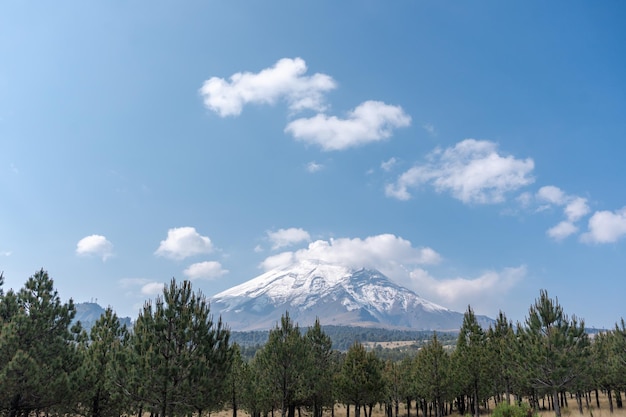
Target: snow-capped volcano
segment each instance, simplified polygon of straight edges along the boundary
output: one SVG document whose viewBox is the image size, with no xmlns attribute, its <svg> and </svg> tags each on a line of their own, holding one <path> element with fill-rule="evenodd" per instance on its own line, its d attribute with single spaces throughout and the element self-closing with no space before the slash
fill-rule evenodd
<svg viewBox="0 0 626 417">
<path fill-rule="evenodd" d="M 317 261 L 305 260 L 289 266 L 269 271 L 251 280 L 215 295 L 210 299 L 212 314 L 222 316 L 223 321 L 232 329 L 237 331 L 270 329 L 280 322 L 280 318 L 287 310 L 293 320 L 303 327 L 313 324 L 317 317 L 322 325 L 364 326 L 390 328 L 405 328 L 419 330 L 458 330 L 462 323 L 463 315 L 423 299 L 412 291 L 396 284 L 376 270 L 349 268 Z M 483 321 L 491 321 L 485 317 L 476 317 Z"/>
</svg>

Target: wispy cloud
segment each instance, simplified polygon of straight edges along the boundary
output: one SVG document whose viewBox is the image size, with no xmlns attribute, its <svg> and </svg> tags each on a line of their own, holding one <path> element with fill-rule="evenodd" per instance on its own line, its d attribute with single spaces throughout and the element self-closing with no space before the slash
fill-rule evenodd
<svg viewBox="0 0 626 417">
<path fill-rule="evenodd" d="M 76 254 L 80 256 L 96 256 L 101 258 L 103 262 L 113 256 L 113 244 L 104 236 L 95 234 L 83 238 L 77 243 Z"/>
<path fill-rule="evenodd" d="M 302 118 L 294 120 L 287 125 L 285 131 L 290 134 L 297 140 L 310 144 L 319 145 L 324 151 L 332 151 L 341 150 L 383 140 L 390 137 L 394 129 L 409 126 L 411 119 L 401 107 L 386 104 L 379 101 L 366 101 L 348 113 L 347 118 L 343 119 L 325 114 L 319 114 L 310 118 Z"/>
<path fill-rule="evenodd" d="M 388 172 L 397 164 L 397 160 L 395 157 L 391 157 L 391 158 L 381 163 L 381 169 Z"/>
<path fill-rule="evenodd" d="M 298 111 L 306 109 L 321 111 L 325 110 L 324 99 L 324 94 L 336 87 L 336 83 L 329 75 L 318 73 L 309 76 L 305 75 L 308 67 L 302 58 L 282 58 L 272 67 L 264 69 L 257 73 L 245 72 L 239 72 L 231 75 L 228 81 L 218 77 L 212 77 L 204 82 L 200 90 L 205 106 L 222 117 L 240 115 L 245 104 L 273 104 L 280 100 L 285 100 L 292 111 Z"/>
<path fill-rule="evenodd" d="M 306 170 L 310 173 L 315 173 L 320 171 L 325 168 L 323 164 L 320 164 L 314 161 L 310 161 L 306 166 Z"/>
<path fill-rule="evenodd" d="M 431 123 L 424 123 L 423 125 L 422 123 L 422 128 L 432 136 L 435 136 L 437 132 L 436 131 L 435 126 Z"/>
<path fill-rule="evenodd" d="M 191 265 L 187 268 L 183 272 L 185 276 L 192 280 L 201 279 L 212 280 L 220 277 L 228 273 L 229 271 L 223 268 L 219 262 L 213 261 L 204 261 L 206 262 L 195 263 Z"/>
<path fill-rule="evenodd" d="M 154 282 L 151 282 L 147 283 L 142 286 L 140 291 L 142 295 L 151 297 L 153 296 L 157 296 L 162 294 L 165 287 L 165 283 Z"/>
<path fill-rule="evenodd" d="M 207 237 L 199 234 L 194 227 L 182 227 L 178 228 L 173 228 L 168 230 L 167 238 L 160 242 L 159 248 L 155 251 L 155 255 L 178 260 L 197 255 L 211 253 L 214 249 L 211 240 Z"/>
<path fill-rule="evenodd" d="M 626 206 L 616 211 L 598 211 L 593 214 L 589 220 L 588 225 L 588 231 L 581 236 L 581 241 L 588 243 L 614 243 L 626 236 Z"/>
<path fill-rule="evenodd" d="M 467 139 L 445 150 L 437 149 L 428 155 L 428 163 L 414 166 L 399 176 L 395 183 L 386 185 L 386 195 L 401 200 L 407 200 L 411 198 L 410 189 L 419 187 L 425 184 L 431 184 L 437 192 L 448 192 L 454 197 L 465 203 L 476 203 L 483 204 L 498 203 L 505 200 L 505 194 L 531 184 L 534 180 L 531 174 L 534 168 L 534 163 L 532 159 L 518 159 L 513 156 L 500 154 L 496 143 L 484 140 Z"/>
<path fill-rule="evenodd" d="M 527 271 L 525 266 L 506 268 L 500 271 L 487 271 L 475 278 L 459 277 L 444 279 L 437 279 L 423 269 L 419 268 L 411 271 L 410 275 L 414 287 L 419 289 L 420 294 L 428 299 L 436 300 L 454 310 L 463 311 L 469 303 L 473 308 L 484 311 L 490 310 L 494 313 L 497 308 L 494 301 L 510 291 L 515 285 L 526 277 Z M 490 297 L 485 297 L 485 294 L 490 294 Z"/>
<path fill-rule="evenodd" d="M 280 229 L 276 231 L 268 231 L 267 236 L 272 244 L 272 249 L 275 250 L 303 242 L 307 242 L 310 241 L 310 234 L 302 228 L 289 228 L 287 229 Z"/>
</svg>

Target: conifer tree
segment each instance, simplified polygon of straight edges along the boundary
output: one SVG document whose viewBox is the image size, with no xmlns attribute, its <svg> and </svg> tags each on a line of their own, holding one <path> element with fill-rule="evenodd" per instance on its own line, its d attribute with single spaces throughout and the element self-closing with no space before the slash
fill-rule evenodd
<svg viewBox="0 0 626 417">
<path fill-rule="evenodd" d="M 193 293 L 190 281 L 184 281 L 179 286 L 173 278 L 168 288 L 164 286 L 163 297 L 157 297 L 154 307 L 150 301 L 146 303 L 135 324 L 132 342 L 134 353 L 134 364 L 138 371 L 138 376 L 142 383 L 136 394 L 151 411 L 159 413 L 163 417 L 172 417 L 205 410 L 213 410 L 225 399 L 226 385 L 226 376 L 230 370 L 232 353 L 228 343 L 230 331 L 223 327 L 221 319 L 215 324 L 211 315 L 208 302 L 201 292 Z"/>
<path fill-rule="evenodd" d="M 355 342 L 348 351 L 342 365 L 338 380 L 338 387 L 340 394 L 340 398 L 348 405 L 354 405 L 355 409 L 355 417 L 360 417 L 360 411 L 362 406 L 369 406 L 370 415 L 373 405 L 384 399 L 384 385 L 382 379 L 382 362 L 371 352 L 367 352 L 361 343 Z"/>
<path fill-rule="evenodd" d="M 448 354 L 444 349 L 443 345 L 439 342 L 435 333 L 431 341 L 419 351 L 416 357 L 415 378 L 418 396 L 430 402 L 435 410 L 435 417 L 441 417 L 443 414 L 443 409 L 444 401 L 448 399 L 450 382 L 450 358 Z"/>
<path fill-rule="evenodd" d="M 332 342 L 329 336 L 324 333 L 317 318 L 314 325 L 308 329 L 304 336 L 305 357 L 306 363 L 304 367 L 305 376 L 303 380 L 303 396 L 305 403 L 313 410 L 313 417 L 322 417 L 322 412 L 324 407 L 330 407 L 334 405 L 334 393 L 332 388 L 333 376 L 332 349 Z"/>
<path fill-rule="evenodd" d="M 530 308 L 525 327 L 522 332 L 521 346 L 524 353 L 524 360 L 527 365 L 531 383 L 535 389 L 545 390 L 551 394 L 555 413 L 557 417 L 561 416 L 559 394 L 573 385 L 587 367 L 589 340 L 584 328 L 584 321 L 578 321 L 576 317 L 569 319 L 558 302 L 550 298 L 546 290 L 541 290 L 540 296 Z"/>
<path fill-rule="evenodd" d="M 455 376 L 460 389 L 460 393 L 466 395 L 471 398 L 471 406 L 474 416 L 478 417 L 480 413 L 480 406 L 481 402 L 486 396 L 486 382 L 488 375 L 487 371 L 488 367 L 488 358 L 486 346 L 486 337 L 485 333 L 478 323 L 478 321 L 470 305 L 464 314 L 463 323 L 460 330 L 454 355 Z"/>
<path fill-rule="evenodd" d="M 262 372 L 264 382 L 268 385 L 276 403 L 281 410 L 281 417 L 294 417 L 296 407 L 302 404 L 303 396 L 303 380 L 306 362 L 305 345 L 298 325 L 293 323 L 287 311 L 281 318 L 281 324 L 270 331 L 268 341 L 261 351 L 257 355 L 257 365 Z"/>
<path fill-rule="evenodd" d="M 128 342 L 129 333 L 125 325 L 121 325 L 120 320 L 109 306 L 90 330 L 89 338 L 80 344 L 81 366 L 75 374 L 73 387 L 78 396 L 81 414 L 93 417 L 117 417 L 127 410 L 127 402 L 121 391 L 115 384 L 112 379 L 115 363 Z"/>
<path fill-rule="evenodd" d="M 22 289 L 17 294 L 11 290 L 2 297 L 1 307 L 0 352 L 0 404 L 3 412 L 10 417 L 25 416 L 32 412 L 62 412 L 71 408 L 73 399 L 70 382 L 70 375 L 79 366 L 74 336 L 70 331 L 70 325 L 76 311 L 72 299 L 67 303 L 62 303 L 53 283 L 47 272 L 42 269 L 29 278 Z"/>
</svg>

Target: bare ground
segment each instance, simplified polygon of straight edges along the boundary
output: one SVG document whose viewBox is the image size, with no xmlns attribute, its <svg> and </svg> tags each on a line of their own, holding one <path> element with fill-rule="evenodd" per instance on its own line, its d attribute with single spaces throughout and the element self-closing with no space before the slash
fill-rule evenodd
<svg viewBox="0 0 626 417">
<path fill-rule="evenodd" d="M 617 409 L 614 402 L 614 412 L 610 414 L 607 396 L 600 394 L 600 408 L 596 408 L 595 397 L 592 396 L 593 400 L 591 405 L 588 409 L 583 401 L 583 414 L 579 413 L 575 399 L 568 400 L 570 406 L 562 408 L 562 417 L 575 417 L 579 416 L 594 417 L 626 417 L 626 407 L 621 409 Z M 334 417 L 346 417 L 346 408 L 342 405 L 335 405 Z M 225 410 L 217 413 L 212 413 L 210 417 L 232 417 L 232 410 Z M 383 408 L 376 406 L 372 413 L 372 417 L 386 417 Z M 539 412 L 539 417 L 554 417 L 554 411 L 543 410 Z M 399 417 L 407 417 L 406 408 L 404 404 L 400 404 Z M 251 417 L 243 411 L 238 411 L 238 417 Z M 324 417 L 331 417 L 330 409 L 324 412 Z M 416 417 L 414 404 L 411 411 L 411 417 Z M 305 413 L 303 409 L 301 417 L 309 417 L 309 413 Z M 459 413 L 453 413 L 450 417 L 460 417 Z M 352 407 L 350 415 L 354 417 L 354 410 Z M 490 412 L 485 412 L 481 415 L 488 416 Z M 279 410 L 274 417 L 280 417 Z M 360 417 L 364 417 L 363 410 Z M 419 417 L 424 417 L 420 412 Z"/>
</svg>

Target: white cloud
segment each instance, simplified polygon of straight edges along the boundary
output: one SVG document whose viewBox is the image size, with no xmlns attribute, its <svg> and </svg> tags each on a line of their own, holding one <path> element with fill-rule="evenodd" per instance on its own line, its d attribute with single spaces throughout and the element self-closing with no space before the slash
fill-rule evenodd
<svg viewBox="0 0 626 417">
<path fill-rule="evenodd" d="M 575 233 L 578 231 L 578 227 L 569 221 L 563 221 L 551 228 L 546 232 L 548 236 L 558 241 L 562 240 Z"/>
<path fill-rule="evenodd" d="M 558 187 L 549 185 L 550 186 L 544 186 L 539 189 L 537 193 L 537 199 L 553 204 L 558 205 L 563 205 L 567 200 L 566 194 Z"/>
<path fill-rule="evenodd" d="M 588 232 L 587 232 L 581 236 L 581 241 L 589 243 L 613 243 L 626 236 L 626 206 L 621 209 L 614 212 L 608 211 L 598 211 L 593 214 L 589 220 L 588 225 Z"/>
<path fill-rule="evenodd" d="M 283 58 L 273 66 L 257 73 L 241 72 L 233 74 L 228 81 L 222 78 L 213 77 L 204 82 L 200 90 L 205 106 L 223 117 L 240 115 L 244 104 L 273 104 L 279 100 L 286 100 L 291 110 L 296 111 L 307 109 L 321 111 L 325 110 L 324 101 L 324 93 L 337 87 L 335 81 L 328 75 L 317 73 L 311 76 L 305 75 L 308 69 L 304 60 L 300 58 Z"/>
<path fill-rule="evenodd" d="M 2 251 L 1 253 L 0 251 L 0 256 L 4 256 L 7 257 L 11 256 L 12 252 L 10 251 Z"/>
<path fill-rule="evenodd" d="M 433 300 L 453 310 L 464 311 L 469 303 L 475 311 L 486 311 L 495 307 L 490 304 L 509 291 L 526 276 L 527 270 L 525 266 L 506 268 L 501 271 L 488 271 L 475 278 L 460 277 L 448 279 L 437 279 L 422 269 L 415 269 L 409 274 L 415 288 L 419 288 L 420 295 L 427 299 Z M 489 297 L 484 296 L 489 293 Z"/>
<path fill-rule="evenodd" d="M 266 270 L 288 265 L 293 262 L 307 259 L 324 261 L 330 263 L 358 268 L 363 267 L 377 269 L 393 278 L 402 273 L 406 275 L 406 267 L 410 266 L 439 263 L 441 256 L 435 251 L 428 247 L 413 247 L 411 242 L 391 234 L 381 234 L 363 239 L 357 238 L 343 238 L 315 241 L 309 244 L 307 248 L 292 252 L 285 252 L 269 257 L 262 262 L 260 267 Z"/>
<path fill-rule="evenodd" d="M 582 197 L 567 194 L 559 188 L 555 186 L 549 185 L 540 188 L 536 194 L 537 200 L 542 203 L 547 203 L 538 208 L 538 212 L 548 209 L 553 206 L 558 206 L 562 207 L 566 220 L 561 222 L 547 231 L 547 235 L 556 240 L 562 240 L 578 231 L 578 227 L 574 223 L 578 221 L 589 213 L 590 209 L 587 203 L 587 199 Z"/>
<path fill-rule="evenodd" d="M 452 196 L 466 203 L 498 203 L 504 201 L 506 193 L 531 184 L 534 180 L 531 175 L 534 168 L 534 161 L 529 158 L 523 160 L 510 156 L 504 156 L 498 153 L 497 144 L 484 140 L 466 139 L 453 147 L 442 150 L 438 149 L 428 155 L 429 163 L 424 165 L 417 165 L 400 175 L 396 183 L 387 185 L 386 190 L 386 195 L 402 200 L 408 200 L 411 196 L 408 189 L 431 183 L 437 192 L 450 192 Z"/>
<path fill-rule="evenodd" d="M 309 173 L 314 173 L 319 171 L 323 169 L 324 167 L 324 165 L 323 164 L 319 164 L 314 161 L 312 161 L 307 164 L 306 169 Z"/>
<path fill-rule="evenodd" d="M 181 260 L 191 256 L 210 253 L 213 249 L 213 245 L 211 241 L 208 237 L 202 236 L 196 231 L 194 227 L 181 227 L 179 228 L 173 228 L 168 230 L 168 234 L 166 239 L 160 242 L 159 248 L 155 251 L 155 255 L 161 256 L 173 259 Z"/>
<path fill-rule="evenodd" d="M 565 208 L 564 212 L 569 221 L 575 222 L 579 220 L 590 212 L 590 208 L 587 204 L 587 199 L 580 197 L 573 197 L 568 203 Z"/>
<path fill-rule="evenodd" d="M 268 239 L 271 241 L 273 250 L 293 245 L 302 242 L 306 242 L 310 241 L 310 236 L 308 232 L 300 228 L 290 228 L 286 229 L 280 229 L 274 232 L 267 232 Z"/>
<path fill-rule="evenodd" d="M 296 139 L 304 142 L 321 146 L 326 151 L 341 150 L 389 138 L 395 128 L 410 126 L 411 119 L 401 107 L 386 104 L 379 101 L 367 101 L 362 103 L 349 113 L 347 119 L 341 119 L 334 116 L 328 116 L 324 114 L 318 114 L 314 117 L 296 119 L 288 124 L 285 131 L 293 135 Z"/>
<path fill-rule="evenodd" d="M 165 285 L 164 283 L 152 282 L 144 284 L 141 288 L 141 294 L 145 296 L 155 296 L 163 294 L 163 292 Z"/>
<path fill-rule="evenodd" d="M 76 253 L 81 256 L 96 256 L 101 257 L 103 261 L 104 261 L 113 256 L 113 244 L 101 235 L 91 235 L 81 239 L 77 244 Z"/>
<path fill-rule="evenodd" d="M 195 263 L 191 265 L 187 268 L 183 272 L 185 276 L 192 280 L 199 279 L 205 279 L 209 280 L 217 278 L 224 275 L 228 273 L 229 271 L 223 268 L 219 262 L 211 261 L 204 261 L 206 262 Z"/>
<path fill-rule="evenodd" d="M 396 165 L 397 161 L 398 160 L 394 157 L 392 157 L 386 161 L 384 161 L 381 163 L 381 167 L 383 170 L 388 172 L 389 171 Z"/>
</svg>

